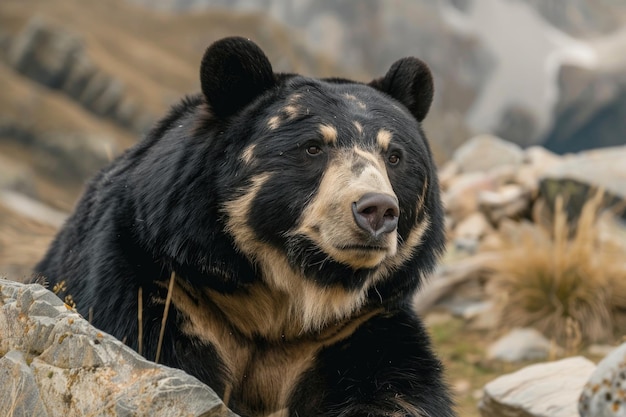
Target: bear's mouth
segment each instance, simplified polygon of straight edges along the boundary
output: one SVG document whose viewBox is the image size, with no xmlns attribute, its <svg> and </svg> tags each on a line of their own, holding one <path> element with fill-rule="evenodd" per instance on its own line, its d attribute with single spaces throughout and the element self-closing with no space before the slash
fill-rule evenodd
<svg viewBox="0 0 626 417">
<path fill-rule="evenodd" d="M 375 251 L 376 252 L 387 252 L 388 248 L 384 246 L 376 245 L 351 244 L 349 245 L 336 246 L 336 249 L 344 251 L 354 251 L 371 252 Z"/>
</svg>

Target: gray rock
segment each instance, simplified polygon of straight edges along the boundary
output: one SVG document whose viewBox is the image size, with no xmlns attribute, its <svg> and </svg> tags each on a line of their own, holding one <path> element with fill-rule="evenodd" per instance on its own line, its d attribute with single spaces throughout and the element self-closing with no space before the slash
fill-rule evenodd
<svg viewBox="0 0 626 417">
<path fill-rule="evenodd" d="M 7 416 L 36 416 L 47 417 L 49 415 L 36 387 L 37 383 L 34 375 L 26 361 L 23 353 L 12 349 L 0 358 L 0 381 L 3 381 L 3 387 L 12 387 L 10 391 L 5 389 L 3 394 L 0 398 L 0 409 L 4 410 L 8 410 Z"/>
<path fill-rule="evenodd" d="M 504 218 L 515 218 L 519 217 L 530 209 L 531 201 L 530 195 L 522 186 L 515 184 L 507 184 L 494 191 L 485 190 L 479 193 L 478 198 L 478 203 L 481 210 L 493 224 L 498 224 Z"/>
<path fill-rule="evenodd" d="M 102 416 L 106 415 L 129 416 L 234 416 L 211 389 L 183 371 L 169 368 L 148 361 L 117 340 L 93 327 L 52 293 L 38 284 L 26 285 L 0 279 L 0 410 L 10 410 L 9 415 L 66 416 Z"/>
<path fill-rule="evenodd" d="M 578 406 L 581 417 L 626 417 L 626 343 L 615 349 L 600 362 L 583 389 Z"/>
<path fill-rule="evenodd" d="M 530 360 L 542 360 L 548 357 L 552 347 L 550 343 L 541 333 L 534 329 L 530 328 L 519 328 L 513 330 L 493 343 L 488 349 L 487 358 L 509 362 L 518 362 Z"/>
<path fill-rule="evenodd" d="M 143 132 L 155 118 L 139 107 L 134 100 L 126 98 L 125 87 L 121 81 L 107 74 L 95 65 L 90 58 L 80 37 L 48 22 L 44 18 L 36 17 L 30 20 L 26 26 L 11 43 L 8 54 L 8 61 L 11 66 L 22 74 L 45 86 L 62 91 L 92 113 L 112 120 L 123 127 Z"/>
<path fill-rule="evenodd" d="M 461 172 L 489 171 L 491 169 L 505 165 L 517 166 L 521 165 L 524 159 L 524 153 L 520 147 L 513 143 L 505 141 L 495 136 L 485 134 L 477 136 L 469 140 L 463 145 L 457 149 L 453 156 L 453 160 L 457 163 Z"/>
<path fill-rule="evenodd" d="M 559 164 L 563 161 L 562 157 L 555 154 L 540 146 L 531 146 L 525 150 L 525 157 L 524 164 L 516 170 L 514 179 L 511 181 L 522 186 L 526 192 L 533 196 L 537 196 L 539 189 L 539 184 L 541 176 L 550 169 Z"/>
<path fill-rule="evenodd" d="M 583 205 L 597 189 L 603 189 L 606 193 L 605 205 L 619 205 L 626 202 L 626 145 L 621 147 L 607 148 L 584 152 L 567 158 L 544 173 L 540 181 L 540 195 L 553 207 L 557 195 L 563 195 L 567 200 L 567 209 L 569 214 L 574 217 L 579 213 Z"/>
<path fill-rule="evenodd" d="M 620 1 L 604 0 L 578 0 L 565 2 L 556 7 L 548 2 L 541 0 L 524 0 L 537 10 L 545 19 L 557 27 L 557 28 L 577 37 L 596 36 L 600 33 L 607 33 L 619 28 L 623 24 L 626 11 L 626 3 Z"/>
<path fill-rule="evenodd" d="M 563 65 L 560 70 L 558 82 L 560 91 L 559 101 L 555 110 L 555 119 L 551 129 L 545 136 L 542 143 L 545 147 L 558 153 L 577 152 L 591 148 L 623 145 L 626 134 L 626 78 L 623 67 L 612 74 L 604 70 L 589 69 L 571 65 Z M 624 45 L 620 51 L 613 52 L 623 55 Z"/>
<path fill-rule="evenodd" d="M 492 190 L 496 189 L 496 185 L 494 181 L 490 176 L 483 172 L 472 172 L 456 176 L 449 184 L 449 187 L 442 196 L 443 203 L 447 213 L 454 219 L 462 219 L 470 215 L 478 210 L 478 193 L 485 190 Z"/>
<path fill-rule="evenodd" d="M 516 105 L 511 105 L 505 109 L 497 126 L 494 130 L 495 135 L 514 143 L 524 146 L 531 145 L 537 136 L 537 125 L 535 116 L 530 110 L 522 106 Z"/>
<path fill-rule="evenodd" d="M 68 73 L 77 55 L 83 53 L 83 48 L 80 39 L 65 32 L 51 28 L 43 19 L 36 17 L 29 21 L 25 28 L 12 44 L 8 52 L 9 63 L 16 69 L 26 76 L 35 80 L 42 84 L 52 88 L 59 88 L 65 81 Z"/>
<path fill-rule="evenodd" d="M 458 248 L 463 249 L 473 254 L 477 249 L 482 238 L 488 233 L 492 232 L 492 228 L 484 214 L 480 212 L 474 212 L 459 222 L 454 229 L 454 245 Z"/>
<path fill-rule="evenodd" d="M 488 383 L 484 389 L 484 394 L 479 406 L 482 417 L 578 417 L 576 404 L 582 388 L 596 366 L 592 362 L 582 357 L 573 357 L 553 362 L 537 364 L 526 367 L 516 372 L 502 376 Z"/>
</svg>

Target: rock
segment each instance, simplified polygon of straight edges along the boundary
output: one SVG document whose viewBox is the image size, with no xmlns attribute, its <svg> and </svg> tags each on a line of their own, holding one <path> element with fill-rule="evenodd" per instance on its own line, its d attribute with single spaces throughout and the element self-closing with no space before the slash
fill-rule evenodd
<svg viewBox="0 0 626 417">
<path fill-rule="evenodd" d="M 8 55 L 9 63 L 24 75 L 37 81 L 42 84 L 52 88 L 59 88 L 65 81 L 76 56 L 84 52 L 80 39 L 65 32 L 51 28 L 43 19 L 36 17 L 29 21 L 27 25 L 11 46 Z"/>
<path fill-rule="evenodd" d="M 484 275 L 489 266 L 499 255 L 495 253 L 481 253 L 458 261 L 450 264 L 443 264 L 439 266 L 432 278 L 425 282 L 420 291 L 415 294 L 413 301 L 413 305 L 418 313 L 423 314 L 436 305 L 444 303 L 451 305 L 467 302 L 469 304 L 483 301 L 484 291 L 480 290 L 480 294 L 476 294 L 476 291 L 469 291 L 466 289 L 479 287 L 479 278 Z"/>
<path fill-rule="evenodd" d="M 530 209 L 531 203 L 529 193 L 525 191 L 522 186 L 515 184 L 509 184 L 501 187 L 496 191 L 485 190 L 480 192 L 478 196 L 478 203 L 481 210 L 493 224 L 498 224 L 504 218 L 515 218 L 519 217 Z"/>
<path fill-rule="evenodd" d="M 512 105 L 505 108 L 496 128 L 494 130 L 494 134 L 508 141 L 524 146 L 531 145 L 536 138 L 538 129 L 536 118 L 532 111 L 525 107 L 520 105 Z"/>
<path fill-rule="evenodd" d="M 622 145 L 626 136 L 626 79 L 623 68 L 612 73 L 592 68 L 591 69 L 570 65 L 562 65 L 558 76 L 559 98 L 555 111 L 555 118 L 552 128 L 545 136 L 542 143 L 545 147 L 558 153 L 578 152 L 592 148 Z M 622 46 L 619 53 L 623 56 L 623 51 L 626 46 Z"/>
<path fill-rule="evenodd" d="M 540 0 L 524 0 L 539 12 L 545 20 L 551 23 L 558 29 L 572 36 L 583 38 L 591 36 L 596 36 L 600 33 L 609 33 L 619 28 L 624 19 L 624 13 L 626 8 L 626 4 L 620 1 L 616 2 L 609 0 L 586 0 L 570 2 L 566 2 L 557 7 L 553 7 L 547 2 Z"/>
<path fill-rule="evenodd" d="M 477 249 L 481 240 L 484 236 L 492 231 L 492 228 L 484 214 L 480 212 L 474 212 L 458 223 L 454 230 L 454 244 L 457 248 L 462 249 L 470 253 L 474 253 Z"/>
<path fill-rule="evenodd" d="M 46 410 L 46 406 L 38 394 L 38 390 L 31 388 L 37 385 L 34 374 L 29 366 L 23 353 L 13 349 L 0 358 L 0 381 L 2 381 L 4 387 L 17 387 L 17 389 L 5 393 L 0 400 L 0 409 L 9 410 L 8 416 L 26 416 L 28 415 L 46 417 L 51 416 Z"/>
<path fill-rule="evenodd" d="M 31 19 L 11 44 L 8 53 L 8 61 L 11 66 L 22 74 L 48 87 L 62 91 L 95 115 L 107 118 L 124 127 L 143 133 L 155 118 L 141 109 L 135 101 L 126 97 L 125 87 L 121 81 L 107 74 L 95 65 L 87 54 L 84 44 L 78 36 L 54 25 L 41 18 L 36 17 Z"/>
<path fill-rule="evenodd" d="M 551 168 L 561 163 L 563 158 L 543 147 L 539 146 L 533 146 L 528 148 L 524 152 L 524 162 L 537 170 L 546 170 Z"/>
<path fill-rule="evenodd" d="M 612 206 L 626 203 L 626 152 L 626 146 L 606 148 L 585 152 L 569 157 L 545 172 L 540 181 L 540 194 L 546 201 L 550 207 L 554 207 L 556 196 L 563 195 L 567 202 L 567 210 L 570 217 L 576 217 L 584 204 L 597 189 L 602 189 L 606 192 L 605 205 Z M 622 211 L 622 217 L 626 218 L 626 211 Z"/>
<path fill-rule="evenodd" d="M 473 172 L 460 175 L 450 182 L 449 189 L 441 196 L 447 213 L 454 219 L 461 219 L 470 215 L 478 210 L 478 193 L 483 190 L 495 190 L 496 186 L 492 178 L 487 174 L 483 172 Z"/>
<path fill-rule="evenodd" d="M 457 163 L 461 172 L 486 172 L 492 169 L 500 166 L 507 165 L 516 167 L 522 164 L 524 158 L 524 154 L 521 148 L 517 145 L 513 143 L 505 141 L 495 136 L 485 134 L 474 137 L 457 149 L 452 158 L 455 163 Z"/>
<path fill-rule="evenodd" d="M 542 360 L 547 358 L 552 348 L 551 344 L 541 333 L 534 329 L 530 328 L 519 328 L 513 330 L 489 346 L 487 354 L 488 359 L 509 362 L 519 362 L 533 360 Z"/>
<path fill-rule="evenodd" d="M 438 171 L 438 175 L 439 183 L 442 189 L 446 189 L 449 188 L 450 183 L 459 173 L 459 166 L 453 161 L 447 161 Z"/>
<path fill-rule="evenodd" d="M 599 344 L 593 344 L 588 347 L 588 349 L 589 355 L 602 357 L 606 356 L 616 349 L 616 346 L 611 345 Z"/>
<path fill-rule="evenodd" d="M 526 367 L 516 372 L 502 376 L 488 383 L 484 389 L 484 394 L 479 406 L 482 417 L 578 417 L 576 404 L 582 388 L 596 366 L 592 362 L 582 357 L 573 357 L 553 362 L 537 364 Z"/>
<path fill-rule="evenodd" d="M 149 362 L 119 341 L 93 327 L 52 293 L 38 284 L 26 285 L 0 279 L 0 410 L 12 410 L 11 415 L 63 416 L 106 415 L 129 416 L 141 415 L 160 416 L 234 416 L 211 389 L 183 371 L 169 368 Z"/>
<path fill-rule="evenodd" d="M 533 197 L 537 195 L 539 190 L 539 183 L 540 179 L 548 170 L 561 163 L 563 159 L 559 156 L 539 146 L 532 146 L 525 150 L 524 164 L 517 169 L 514 178 L 512 182 L 520 185 Z"/>
<path fill-rule="evenodd" d="M 462 300 L 457 299 L 456 301 L 448 300 L 442 303 L 443 306 L 448 308 L 453 316 L 462 318 L 466 320 L 472 320 L 486 313 L 493 313 L 494 305 L 492 301 L 476 301 L 469 299 Z"/>
<path fill-rule="evenodd" d="M 600 362 L 583 389 L 578 406 L 579 412 L 581 417 L 622 417 L 626 416 L 626 342 L 615 349 Z"/>
</svg>

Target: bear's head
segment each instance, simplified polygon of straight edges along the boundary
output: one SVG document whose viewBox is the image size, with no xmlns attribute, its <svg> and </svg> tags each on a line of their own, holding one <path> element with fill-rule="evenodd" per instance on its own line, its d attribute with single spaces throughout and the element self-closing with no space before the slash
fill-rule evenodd
<svg viewBox="0 0 626 417">
<path fill-rule="evenodd" d="M 217 149 L 215 186 L 221 221 L 238 254 L 249 263 L 265 285 L 286 294 L 300 304 L 309 327 L 347 316 L 366 303 L 392 303 L 406 298 L 418 285 L 423 274 L 431 270 L 444 242 L 442 212 L 434 163 L 420 123 L 427 114 L 433 95 L 433 81 L 427 66 L 416 58 L 401 59 L 392 65 L 386 75 L 367 84 L 341 79 L 315 79 L 293 74 L 275 74 L 266 56 L 257 45 L 243 38 L 228 38 L 217 42 L 207 49 L 201 65 L 201 85 L 206 107 L 203 126 L 213 132 Z"/>
</svg>

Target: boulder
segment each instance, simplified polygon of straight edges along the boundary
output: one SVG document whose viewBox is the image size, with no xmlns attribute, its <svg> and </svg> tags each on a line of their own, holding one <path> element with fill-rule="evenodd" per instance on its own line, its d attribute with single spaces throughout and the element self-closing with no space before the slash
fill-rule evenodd
<svg viewBox="0 0 626 417">
<path fill-rule="evenodd" d="M 536 117 L 530 109 L 522 105 L 510 105 L 503 110 L 502 115 L 494 131 L 495 135 L 514 143 L 524 146 L 532 144 L 535 140 L 537 136 L 538 128 Z"/>
<path fill-rule="evenodd" d="M 534 197 L 538 194 L 540 177 L 550 169 L 561 163 L 563 159 L 557 155 L 540 146 L 533 146 L 525 149 L 525 157 L 524 164 L 516 171 L 515 176 L 512 182 L 521 185 L 528 193 Z"/>
<path fill-rule="evenodd" d="M 155 118 L 145 111 L 131 98 L 126 97 L 126 89 L 122 82 L 101 70 L 90 58 L 80 37 L 48 22 L 42 18 L 36 17 L 31 19 L 25 27 L 10 44 L 7 61 L 16 70 L 25 76 L 45 86 L 62 91 L 86 109 L 98 116 L 110 119 L 120 126 L 142 132 L 149 128 Z"/>
<path fill-rule="evenodd" d="M 541 333 L 534 329 L 530 328 L 519 328 L 511 331 L 493 343 L 488 349 L 487 358 L 509 362 L 518 362 L 534 360 L 542 360 L 548 357 L 552 348 L 551 344 Z"/>
<path fill-rule="evenodd" d="M 477 249 L 482 238 L 487 234 L 493 231 L 489 222 L 483 213 L 480 212 L 476 212 L 471 214 L 467 217 L 460 221 L 454 230 L 454 244 L 457 248 L 465 250 L 470 253 L 474 253 Z"/>
<path fill-rule="evenodd" d="M 540 181 L 540 194 L 548 203 L 553 208 L 556 197 L 560 195 L 566 197 L 568 214 L 572 217 L 576 217 L 584 204 L 598 188 L 605 191 L 605 206 L 620 206 L 626 203 L 626 146 L 598 149 L 591 151 L 583 152 L 565 159 L 545 172 Z M 622 217 L 626 218 L 626 211 L 622 211 Z"/>
<path fill-rule="evenodd" d="M 36 17 L 31 19 L 25 28 L 12 44 L 8 53 L 8 61 L 13 67 L 24 75 L 46 86 L 53 88 L 60 88 L 65 82 L 68 74 L 77 56 L 83 53 L 83 46 L 79 38 L 64 31 L 55 29 L 48 25 L 43 19 Z"/>
<path fill-rule="evenodd" d="M 487 172 L 499 166 L 511 166 L 516 167 L 522 164 L 524 157 L 524 152 L 519 146 L 513 143 L 505 141 L 495 136 L 484 134 L 472 138 L 456 150 L 452 158 L 454 162 L 458 165 L 461 172 Z"/>
<path fill-rule="evenodd" d="M 145 359 L 119 341 L 93 327 L 51 292 L 38 284 L 26 285 L 0 279 L 0 410 L 11 410 L 10 415 L 65 416 L 105 415 L 128 416 L 144 415 L 157 416 L 234 416 L 211 389 L 183 371 L 158 365 Z"/>
<path fill-rule="evenodd" d="M 572 357 L 553 362 L 530 365 L 516 372 L 499 377 L 486 385 L 484 389 L 484 394 L 479 406 L 482 417 L 578 417 L 577 400 L 585 383 L 596 366 L 592 362 L 582 357 Z"/>
<path fill-rule="evenodd" d="M 491 177 L 487 174 L 483 172 L 470 172 L 472 173 L 461 174 L 450 181 L 449 187 L 442 196 L 443 203 L 447 213 L 452 217 L 452 219 L 457 221 L 470 215 L 478 210 L 478 195 L 480 191 L 487 190 L 496 190 L 496 185 Z"/>
<path fill-rule="evenodd" d="M 493 224 L 499 224 L 503 218 L 518 218 L 530 209 L 531 201 L 529 193 L 525 191 L 522 186 L 515 184 L 507 184 L 495 191 L 487 190 L 481 191 L 478 196 L 478 204 L 481 210 Z"/>
<path fill-rule="evenodd" d="M 581 417 L 626 417 L 626 343 L 613 350 L 600 362 L 584 387 L 578 404 L 579 412 Z"/>
<path fill-rule="evenodd" d="M 600 70 L 593 68 L 584 68 L 573 65 L 562 65 L 558 74 L 559 100 L 555 109 L 554 121 L 551 130 L 546 134 L 542 143 L 545 147 L 558 153 L 578 152 L 588 149 L 599 147 L 610 147 L 624 144 L 624 138 L 626 134 L 626 79 L 623 68 L 613 71 Z M 613 53 L 623 55 L 624 45 Z"/>
</svg>

